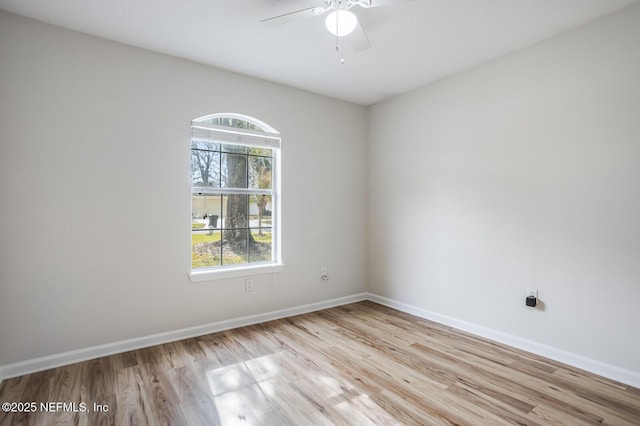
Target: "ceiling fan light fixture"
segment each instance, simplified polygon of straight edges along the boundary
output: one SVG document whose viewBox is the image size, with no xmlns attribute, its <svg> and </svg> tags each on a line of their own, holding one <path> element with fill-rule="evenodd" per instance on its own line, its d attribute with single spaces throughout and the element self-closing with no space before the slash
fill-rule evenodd
<svg viewBox="0 0 640 426">
<path fill-rule="evenodd" d="M 332 34 L 339 37 L 346 36 L 355 30 L 358 22 L 356 15 L 350 11 L 343 9 L 339 9 L 330 13 L 325 20 L 325 24 L 328 31 Z"/>
</svg>

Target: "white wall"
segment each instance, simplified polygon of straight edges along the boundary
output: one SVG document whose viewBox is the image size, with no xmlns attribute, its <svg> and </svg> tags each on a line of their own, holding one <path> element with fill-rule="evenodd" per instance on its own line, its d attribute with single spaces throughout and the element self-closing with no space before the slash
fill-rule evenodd
<svg viewBox="0 0 640 426">
<path fill-rule="evenodd" d="M 370 290 L 374 293 L 436 313 L 563 350 L 640 374 L 640 308 L 640 24 L 640 5 L 516 53 L 372 107 L 369 113 L 369 188 Z M 537 288 L 544 308 L 534 311 L 524 307 L 525 290 L 530 287 Z"/>
<path fill-rule="evenodd" d="M 0 12 L 0 366 L 97 345 L 355 294 L 366 290 L 365 159 L 366 110 L 362 107 L 76 33 Z M 190 270 L 190 119 L 216 112 L 241 112 L 265 121 L 282 133 L 283 249 L 285 268 L 281 273 L 254 277 L 255 292 L 245 294 L 243 278 L 192 284 L 187 277 Z M 327 265 L 331 280 L 320 281 L 320 266 Z"/>
</svg>

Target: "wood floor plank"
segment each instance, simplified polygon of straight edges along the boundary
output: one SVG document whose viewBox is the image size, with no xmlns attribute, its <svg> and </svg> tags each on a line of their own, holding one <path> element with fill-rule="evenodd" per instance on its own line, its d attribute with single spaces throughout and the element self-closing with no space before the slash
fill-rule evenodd
<svg viewBox="0 0 640 426">
<path fill-rule="evenodd" d="M 302 379 L 289 384 L 292 390 L 304 398 L 332 424 L 348 424 L 350 419 L 354 422 L 361 424 L 370 423 L 369 420 L 360 413 L 351 413 L 351 417 L 347 415 L 341 410 L 337 408 L 338 405 L 350 399 L 339 393 L 337 395 L 333 393 L 328 397 L 324 392 L 324 383 L 320 380 Z"/>
<path fill-rule="evenodd" d="M 629 386 L 628 385 L 625 392 L 630 395 L 632 395 L 636 397 L 640 397 L 640 388 L 636 388 Z"/>
<path fill-rule="evenodd" d="M 177 342 L 171 342 L 158 346 L 159 356 L 164 369 L 170 369 L 182 367 L 190 364 L 190 357 L 187 356 L 187 352 L 184 345 L 184 341 L 179 341 Z"/>
<path fill-rule="evenodd" d="M 296 379 L 295 375 L 291 371 L 287 366 L 287 361 L 282 353 L 274 353 L 269 355 L 265 355 L 255 359 L 246 361 L 245 364 L 256 381 L 258 382 L 278 377 L 290 382 Z"/>
<path fill-rule="evenodd" d="M 289 383 L 278 379 L 270 379 L 259 384 L 264 394 L 271 400 L 275 401 L 286 414 L 288 418 L 292 419 L 296 424 L 323 425 L 327 425 L 332 424 L 322 413 L 319 409 L 308 401 L 305 397 L 294 390 Z"/>
<path fill-rule="evenodd" d="M 197 343 L 204 353 L 206 357 L 206 359 L 202 366 L 203 369 L 211 369 L 233 364 L 237 363 L 237 360 L 233 354 L 222 343 L 219 335 L 215 334 L 211 335 L 201 336 L 197 338 Z"/>
<path fill-rule="evenodd" d="M 241 390 L 236 391 L 231 391 L 219 394 L 214 397 L 215 405 L 218 415 L 220 423 L 224 425 L 260 425 L 260 421 L 252 411 L 250 407 L 242 396 Z"/>
<path fill-rule="evenodd" d="M 117 424 L 122 425 L 145 425 L 154 424 L 153 419 L 152 408 L 149 402 L 150 397 L 146 393 L 140 369 L 135 366 L 119 369 L 116 373 L 116 395 L 118 410 L 116 414 Z"/>
<path fill-rule="evenodd" d="M 0 384 L 0 403 L 9 402 L 17 402 L 24 401 L 22 398 L 25 393 L 26 388 L 30 379 L 29 375 L 3 380 Z M 13 413 L 9 411 L 0 410 L 0 426 L 5 426 L 13 424 L 19 424 L 19 417 L 18 413 Z"/>
<path fill-rule="evenodd" d="M 611 418 L 623 424 L 633 424 L 638 417 L 633 413 L 634 409 L 628 406 L 626 410 L 620 410 L 602 403 L 594 392 L 582 392 L 570 383 L 563 382 L 553 375 L 548 375 L 544 378 L 531 374 L 527 374 L 514 369 L 493 369 L 481 363 L 476 362 L 473 364 L 488 374 L 492 374 L 502 380 L 509 380 L 525 384 L 527 389 L 539 393 L 541 397 L 545 399 L 547 404 L 554 404 L 549 408 L 556 408 L 566 411 L 572 410 L 577 418 L 587 418 L 596 419 Z"/>
<path fill-rule="evenodd" d="M 637 401 L 637 397 L 629 395 L 626 391 L 626 387 L 621 389 L 618 383 L 606 382 L 588 375 L 565 369 L 559 369 L 553 373 L 554 378 L 558 378 L 563 385 L 571 388 L 591 399 L 603 405 L 614 407 L 618 410 L 630 412 L 633 416 L 640 416 L 640 405 L 634 405 Z"/>
<path fill-rule="evenodd" d="M 235 337 L 252 355 L 250 360 L 258 358 L 272 354 L 277 347 L 267 339 L 264 336 L 265 333 L 261 327 L 254 325 L 234 330 Z"/>
<path fill-rule="evenodd" d="M 182 412 L 187 420 L 189 426 L 221 426 L 220 417 L 216 409 L 213 401 L 208 402 L 198 403 L 187 402 L 179 404 Z"/>
<path fill-rule="evenodd" d="M 401 423 L 388 412 L 381 407 L 368 395 L 362 393 L 359 395 L 343 403 L 339 404 L 337 408 L 352 415 L 355 413 L 361 414 L 369 420 L 374 425 L 397 425 Z"/>
<path fill-rule="evenodd" d="M 453 420 L 435 414 L 430 411 L 426 411 L 400 395 L 391 391 L 383 391 L 370 397 L 374 402 L 402 424 L 411 425 L 422 425 L 447 426 L 456 425 Z"/>
<path fill-rule="evenodd" d="M 489 392 L 498 395 L 500 399 L 507 401 L 511 400 L 514 406 L 527 407 L 527 405 L 534 407 L 541 402 L 553 408 L 558 408 L 573 415 L 578 419 L 585 417 L 595 419 L 602 418 L 584 410 L 583 407 L 578 407 L 567 402 L 571 390 L 560 391 L 548 383 L 541 386 L 537 383 L 532 383 L 537 379 L 533 376 L 518 376 L 515 371 L 504 369 L 479 368 L 472 360 L 454 356 L 416 343 L 415 347 L 427 353 L 433 354 L 434 359 L 442 359 L 446 365 L 442 367 L 456 371 L 459 376 L 459 381 L 475 389 L 480 390 L 485 393 Z"/>
<path fill-rule="evenodd" d="M 323 355 L 327 358 L 329 363 L 334 369 L 342 372 L 354 386 L 358 387 L 368 394 L 373 394 L 381 392 L 383 388 L 379 382 L 377 375 L 371 373 L 367 370 L 361 369 L 361 357 L 356 357 L 351 353 L 344 351 L 337 347 L 331 347 L 322 351 Z"/>
<path fill-rule="evenodd" d="M 601 425 L 604 419 L 600 418 L 578 417 L 573 414 L 559 408 L 547 406 L 543 404 L 540 404 L 533 409 L 528 415 L 532 420 L 544 425 L 555 426 L 586 426 Z"/>
<path fill-rule="evenodd" d="M 439 421 L 449 420 L 457 424 L 463 424 L 466 418 L 468 424 L 473 424 L 479 419 L 472 410 L 466 409 L 456 412 L 451 411 L 451 404 L 444 401 L 447 397 L 441 389 L 428 383 L 419 381 L 411 371 L 398 368 L 390 362 L 383 365 L 368 358 L 362 358 L 357 362 L 353 362 L 355 371 L 361 375 L 369 378 L 378 383 L 384 383 L 384 389 L 391 391 L 405 400 L 410 402 L 420 412 L 422 416 L 430 421 Z M 351 355 L 343 351 L 341 357 L 346 358 Z M 334 351 L 341 351 L 335 347 Z"/>
<path fill-rule="evenodd" d="M 54 387 L 54 378 L 58 373 L 57 369 L 34 373 L 30 375 L 28 383 L 22 396 L 14 402 L 35 402 L 39 404 L 42 402 L 46 403 L 50 402 Z M 9 424 L 24 424 L 28 425 L 35 424 L 45 424 L 55 422 L 56 413 L 45 412 L 39 407 L 35 413 L 31 412 L 27 413 L 26 412 L 16 413 L 9 417 L 10 421 L 13 418 L 14 423 L 9 422 Z M 7 400 L 0 398 L 3 402 Z"/>
<path fill-rule="evenodd" d="M 234 424 L 277 425 L 503 425 L 640 425 L 640 390 L 569 366 L 373 303 L 366 301 L 128 352 L 3 381 L 0 385 L 0 401 L 20 401 L 80 403 L 108 405 L 108 410 L 8 413 L 0 412 L 0 425 L 230 425 Z"/>
<path fill-rule="evenodd" d="M 63 401 L 78 404 L 87 401 L 86 395 L 88 395 L 88 388 L 83 379 L 87 376 L 85 370 L 86 364 L 77 363 L 56 369 L 56 375 L 52 381 L 53 385 L 50 401 Z M 59 424 L 79 424 L 81 419 L 86 417 L 77 412 L 70 411 L 64 412 L 55 414 L 55 422 Z M 86 423 L 90 422 L 87 418 Z"/>
<path fill-rule="evenodd" d="M 465 400 L 474 405 L 482 408 L 502 418 L 509 423 L 518 424 L 526 424 L 533 426 L 539 424 L 528 420 L 527 415 L 510 404 L 509 400 L 505 400 L 501 394 L 498 399 L 492 394 L 461 383 L 457 383 L 448 388 L 448 391 L 460 398 Z"/>
<path fill-rule="evenodd" d="M 133 368 L 138 370 L 137 374 L 142 377 L 142 380 L 150 410 L 153 416 L 154 423 L 161 425 L 187 424 L 180 407 L 180 400 L 177 391 L 168 377 L 166 371 L 163 367 L 162 361 L 155 364 L 144 364 Z"/>
<path fill-rule="evenodd" d="M 186 404 L 203 404 L 211 401 L 213 396 L 209 383 L 199 369 L 189 365 L 186 366 L 167 370 L 167 375 L 170 382 L 174 388 L 180 402 Z"/>
<path fill-rule="evenodd" d="M 122 369 L 138 365 L 138 361 L 136 351 L 129 351 L 113 355 L 110 357 L 114 371 L 118 371 Z"/>
<path fill-rule="evenodd" d="M 260 420 L 263 425 L 294 426 L 297 426 L 297 423 L 288 416 L 283 409 L 278 409 L 273 411 L 272 411 L 265 414 L 260 417 Z"/>
</svg>

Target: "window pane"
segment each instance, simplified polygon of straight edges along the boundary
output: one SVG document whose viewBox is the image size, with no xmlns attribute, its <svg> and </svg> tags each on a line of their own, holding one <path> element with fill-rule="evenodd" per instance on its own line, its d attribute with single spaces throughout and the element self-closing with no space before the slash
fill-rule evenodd
<svg viewBox="0 0 640 426">
<path fill-rule="evenodd" d="M 259 127 L 251 123 L 244 120 L 234 118 L 232 122 L 232 127 L 246 129 L 251 130 L 260 131 L 263 130 Z"/>
<path fill-rule="evenodd" d="M 272 199 L 271 195 L 263 195 L 257 194 L 250 197 L 250 206 L 249 210 L 250 216 L 249 225 L 251 228 L 272 227 L 272 219 L 271 215 L 272 207 L 271 201 Z"/>
<path fill-rule="evenodd" d="M 248 229 L 233 229 L 223 231 L 222 252 L 223 259 L 222 263 L 223 265 L 243 263 L 247 263 L 248 259 Z"/>
<path fill-rule="evenodd" d="M 222 227 L 225 229 L 248 228 L 248 219 L 249 195 L 233 194 L 231 195 L 224 195 L 223 200 Z"/>
<path fill-rule="evenodd" d="M 192 195 L 192 228 L 203 228 L 208 229 L 219 228 L 221 227 L 222 205 L 222 195 L 213 196 L 209 195 Z"/>
<path fill-rule="evenodd" d="M 221 144 L 204 140 L 194 139 L 192 139 L 191 144 L 191 148 L 194 149 L 210 151 L 220 152 L 221 148 Z"/>
<path fill-rule="evenodd" d="M 228 117 L 210 117 L 203 120 L 195 120 L 196 122 L 215 125 L 222 126 L 244 129 L 259 131 L 263 131 L 260 127 L 254 124 L 244 120 L 236 118 Z"/>
<path fill-rule="evenodd" d="M 192 268 L 197 268 L 217 266 L 221 266 L 221 232 L 212 230 L 197 230 L 192 232 Z"/>
<path fill-rule="evenodd" d="M 220 168 L 221 154 L 218 152 L 204 150 L 192 149 L 191 176 L 191 181 L 193 186 L 199 186 L 220 187 Z"/>
<path fill-rule="evenodd" d="M 273 150 L 270 148 L 254 147 L 250 147 L 249 152 L 250 155 L 267 157 L 271 158 L 273 156 L 272 153 Z"/>
<path fill-rule="evenodd" d="M 259 189 L 272 189 L 272 158 L 249 156 L 249 187 Z"/>
<path fill-rule="evenodd" d="M 221 187 L 238 188 L 248 188 L 247 157 L 243 155 L 227 154 L 222 154 L 222 166 Z"/>
<path fill-rule="evenodd" d="M 221 145 L 222 152 L 226 153 L 241 154 L 247 154 L 251 148 L 247 146 L 243 145 L 228 144 L 225 144 Z"/>
<path fill-rule="evenodd" d="M 254 241 L 254 243 L 250 245 L 249 256 L 249 262 L 268 261 L 272 261 L 272 232 L 271 228 L 263 228 L 259 229 L 251 229 L 251 235 Z"/>
<path fill-rule="evenodd" d="M 222 119 L 218 117 L 213 117 L 215 118 L 209 118 L 205 120 L 198 120 L 197 122 L 206 124 L 219 125 L 223 125 L 222 123 Z"/>
</svg>

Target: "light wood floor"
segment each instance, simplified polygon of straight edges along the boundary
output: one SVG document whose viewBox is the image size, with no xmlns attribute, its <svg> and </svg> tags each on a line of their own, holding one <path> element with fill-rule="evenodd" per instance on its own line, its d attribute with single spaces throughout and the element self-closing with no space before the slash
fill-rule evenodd
<svg viewBox="0 0 640 426">
<path fill-rule="evenodd" d="M 188 425 L 247 424 L 280 425 L 352 424 L 489 425 L 512 424 L 580 425 L 585 424 L 640 425 L 640 390 L 517 350 L 485 340 L 369 302 L 363 302 L 327 310 L 98 359 L 4 381 L 0 386 L 0 402 L 37 402 L 39 411 L 30 414 L 0 413 L 0 425 L 35 424 L 137 425 L 152 424 Z M 41 412 L 39 404 L 45 402 L 85 403 L 89 412 Z M 93 403 L 109 406 L 107 412 L 93 412 Z"/>
</svg>

